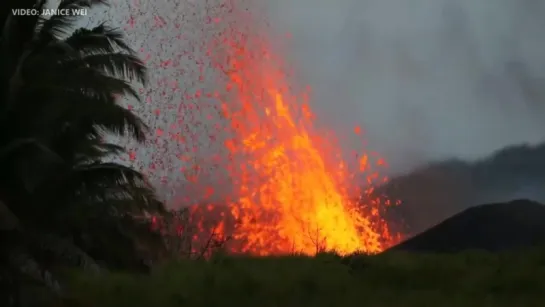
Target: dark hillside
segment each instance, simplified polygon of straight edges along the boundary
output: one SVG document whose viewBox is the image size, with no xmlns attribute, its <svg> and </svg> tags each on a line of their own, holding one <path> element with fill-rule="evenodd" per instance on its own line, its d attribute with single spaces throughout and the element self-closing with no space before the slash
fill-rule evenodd
<svg viewBox="0 0 545 307">
<path fill-rule="evenodd" d="M 467 250 L 484 250 L 494 252 L 530 248 L 541 246 L 545 246 L 545 206 L 529 200 L 517 200 L 506 203 L 489 204 L 473 207 L 451 217 L 434 227 L 392 248 L 391 250 L 427 252 L 457 252 Z"/>
<path fill-rule="evenodd" d="M 545 143 L 535 146 L 523 145 L 507 147 L 481 160 L 470 162 L 455 160 L 444 161 L 430 164 L 405 175 L 394 178 L 379 191 L 393 199 L 403 200 L 403 205 L 395 208 L 391 213 L 391 220 L 403 219 L 408 228 L 408 232 L 415 234 L 423 231 L 449 217 L 472 206 L 480 204 L 506 202 L 515 199 L 531 199 L 545 204 L 545 147 Z"/>
</svg>

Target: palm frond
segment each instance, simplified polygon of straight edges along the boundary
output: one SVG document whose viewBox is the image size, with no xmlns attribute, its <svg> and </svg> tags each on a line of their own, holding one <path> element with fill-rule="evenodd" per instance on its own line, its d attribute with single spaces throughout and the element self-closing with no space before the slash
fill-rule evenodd
<svg viewBox="0 0 545 307">
<path fill-rule="evenodd" d="M 114 97 L 110 96 L 108 100 L 98 96 L 83 95 L 76 92 L 66 92 L 58 94 L 59 100 L 62 104 L 57 107 L 57 111 L 64 113 L 59 117 L 60 122 L 69 121 L 64 132 L 58 136 L 64 138 L 70 137 L 76 141 L 80 139 L 82 140 L 88 136 L 95 138 L 99 132 L 92 129 L 99 128 L 107 132 L 122 136 L 128 136 L 133 138 L 139 142 L 145 141 L 149 128 L 144 121 L 133 112 L 117 104 Z"/>
<path fill-rule="evenodd" d="M 112 162 L 102 162 L 100 163 L 95 163 L 77 166 L 75 170 L 81 177 L 81 179 L 88 179 L 100 182 L 103 180 L 115 180 L 109 182 L 113 186 L 126 183 L 136 187 L 145 187 L 150 186 L 146 177 L 141 173 L 135 170 L 131 167 Z"/>
<path fill-rule="evenodd" d="M 40 121 L 46 121 L 39 126 L 37 122 L 33 123 L 41 130 L 40 126 L 49 125 L 51 117 L 57 117 L 68 110 L 72 120 L 75 114 L 81 114 L 85 117 L 78 116 L 79 120 L 86 118 L 94 124 L 110 132 L 124 136 L 126 132 L 140 142 L 145 141 L 148 127 L 142 120 L 131 111 L 116 104 L 118 96 L 130 96 L 140 101 L 140 96 L 129 82 L 108 74 L 119 75 L 123 78 L 131 79 L 135 78 L 145 82 L 146 72 L 144 64 L 134 56 L 125 54 L 103 54 L 101 55 L 92 55 L 78 59 L 70 59 L 57 67 L 53 67 L 46 72 L 31 75 L 28 80 L 27 92 L 46 93 L 58 106 L 44 111 L 48 113 L 57 112 L 46 117 L 41 117 Z M 99 70 L 103 70 L 106 74 L 100 72 Z"/>
<path fill-rule="evenodd" d="M 79 165 L 100 162 L 113 158 L 126 153 L 126 149 L 122 146 L 105 142 L 102 137 L 104 133 L 101 131 L 94 131 L 90 133 L 84 127 L 75 131 L 65 131 L 52 141 L 52 147 L 66 160 L 69 165 Z M 68 128 L 72 129 L 73 127 Z"/>
<path fill-rule="evenodd" d="M 141 143 L 146 140 L 146 133 L 149 129 L 147 125 L 135 114 L 129 110 L 117 105 L 109 108 L 107 112 L 100 113 L 96 114 L 96 117 L 92 118 L 94 124 L 99 127 L 114 134 L 123 136 L 127 134 L 132 137 L 137 141 Z"/>
<path fill-rule="evenodd" d="M 80 17 L 76 15 L 53 15 L 48 18 L 43 16 L 39 22 L 41 26 L 33 45 L 33 49 L 40 50 L 52 42 L 60 40 L 71 34 L 74 30 Z M 110 1 L 102 0 L 61 0 L 58 9 L 80 9 L 91 8 L 96 5 L 107 5 Z"/>
<path fill-rule="evenodd" d="M 118 30 L 108 26 L 103 23 L 98 26 L 91 29 L 80 28 L 74 31 L 64 42 L 74 50 L 84 54 L 105 53 L 111 53 L 119 51 L 125 52 L 131 54 L 135 54 L 134 50 L 125 42 L 124 34 Z"/>
<path fill-rule="evenodd" d="M 137 92 L 129 82 L 110 76 L 104 74 L 100 72 L 85 68 L 69 70 L 55 70 L 31 77 L 28 81 L 30 83 L 28 90 L 45 90 L 53 92 L 69 92 L 80 93 L 105 99 L 110 99 L 112 95 L 119 96 L 128 96 L 141 100 Z"/>
<path fill-rule="evenodd" d="M 94 54 L 76 58 L 65 58 L 60 64 L 60 69 L 88 68 L 89 69 L 106 73 L 108 75 L 130 81 L 136 81 L 146 85 L 147 81 L 147 70 L 145 65 L 137 56 L 120 52 L 110 53 Z"/>
<path fill-rule="evenodd" d="M 31 124 L 39 131 L 45 132 L 44 127 L 50 127 L 52 121 L 65 122 L 62 118 L 68 116 L 74 121 L 83 121 L 88 124 L 78 123 L 89 128 L 91 123 L 115 134 L 124 135 L 128 132 L 130 136 L 141 142 L 145 141 L 148 127 L 142 120 L 131 111 L 116 104 L 119 96 L 130 96 L 140 101 L 140 96 L 129 82 L 123 79 L 137 79 L 145 82 L 146 70 L 142 62 L 135 56 L 124 54 L 97 54 L 77 59 L 73 58 L 65 59 L 63 63 L 49 67 L 43 72 L 30 74 L 27 80 L 26 93 L 35 93 L 31 97 L 47 97 L 57 106 L 45 108 L 44 113 Z M 37 99 L 28 99 L 30 105 Z M 122 78 L 115 77 L 107 74 L 118 75 Z"/>
<path fill-rule="evenodd" d="M 61 0 L 58 7 L 59 9 L 86 8 L 91 8 L 97 5 L 104 5 L 109 6 L 110 1 L 106 0 Z"/>
<path fill-rule="evenodd" d="M 101 162 L 106 158 L 117 156 L 126 152 L 126 149 L 122 146 L 115 144 L 100 142 L 96 142 L 96 144 L 89 144 L 89 142 L 85 142 L 84 148 L 78 148 L 78 151 L 75 155 L 74 164 L 81 164 Z"/>
<path fill-rule="evenodd" d="M 35 40 L 33 41 L 32 48 L 34 52 L 38 52 L 42 49 L 49 44 L 53 42 L 58 41 L 69 35 L 73 31 L 77 24 L 78 16 L 70 15 L 54 15 L 49 18 L 43 17 L 37 22 L 40 24 L 40 28 Z"/>
<path fill-rule="evenodd" d="M 78 166 L 70 176 L 70 181 L 78 186 L 73 186 L 75 191 L 82 191 L 82 195 L 83 199 L 92 199 L 106 201 L 110 201 L 114 204 L 127 204 L 123 201 L 128 201 L 139 207 L 140 212 L 161 212 L 165 211 L 163 204 L 157 197 L 152 186 L 144 175 L 130 167 L 112 162 L 102 162 Z"/>
<path fill-rule="evenodd" d="M 101 152 L 101 155 L 96 158 L 99 158 L 106 157 L 102 155 L 118 155 L 126 152 L 126 151 L 125 147 L 115 144 L 111 143 L 107 143 L 103 141 L 102 142 L 98 142 L 92 147 Z M 93 156 L 89 154 L 88 156 Z"/>
<path fill-rule="evenodd" d="M 117 190 L 112 189 L 108 189 L 109 193 L 108 195 L 96 197 L 93 201 L 91 193 L 87 195 L 88 200 L 88 204 L 93 206 L 98 209 L 102 206 L 111 214 L 116 216 L 152 214 L 158 214 L 166 212 L 164 205 L 155 195 L 151 189 L 130 187 L 125 185 L 123 186 L 119 186 Z"/>
</svg>

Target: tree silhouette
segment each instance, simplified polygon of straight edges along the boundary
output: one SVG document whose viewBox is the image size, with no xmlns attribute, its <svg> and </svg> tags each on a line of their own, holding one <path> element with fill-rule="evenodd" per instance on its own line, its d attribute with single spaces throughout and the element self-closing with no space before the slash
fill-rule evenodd
<svg viewBox="0 0 545 307">
<path fill-rule="evenodd" d="M 166 213 L 164 206 L 143 174 L 127 166 L 113 162 L 112 158 L 124 152 L 124 147 L 105 141 L 105 135 L 110 134 L 132 138 L 139 142 L 145 141 L 147 128 L 141 119 L 118 102 L 124 97 L 139 98 L 132 82 L 146 83 L 146 67 L 124 40 L 123 33 L 103 23 L 93 29 L 77 28 L 78 16 L 15 16 L 13 9 L 45 8 L 46 0 L 5 0 L 0 5 L 0 24 L 2 31 L 0 38 L 0 164 L 0 223 L 3 264 L 10 269 L 14 267 L 54 288 L 56 284 L 43 274 L 43 265 L 53 265 L 60 259 L 64 262 L 98 270 L 94 260 L 99 260 L 111 267 L 135 267 L 141 264 L 138 251 L 162 248 L 162 241 L 157 234 L 150 232 L 148 219 L 150 215 Z M 108 4 L 106 0 L 61 0 L 58 9 L 79 9 Z"/>
</svg>

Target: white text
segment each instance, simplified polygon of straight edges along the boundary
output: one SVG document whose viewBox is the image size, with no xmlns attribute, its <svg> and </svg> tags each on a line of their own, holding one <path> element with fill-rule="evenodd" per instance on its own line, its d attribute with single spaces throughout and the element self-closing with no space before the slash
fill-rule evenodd
<svg viewBox="0 0 545 307">
<path fill-rule="evenodd" d="M 12 9 L 12 14 L 15 16 L 35 16 L 39 15 L 46 16 L 53 16 L 57 15 L 64 16 L 87 16 L 87 9 L 83 8 L 84 9 L 45 9 L 41 10 L 33 9 Z"/>
</svg>

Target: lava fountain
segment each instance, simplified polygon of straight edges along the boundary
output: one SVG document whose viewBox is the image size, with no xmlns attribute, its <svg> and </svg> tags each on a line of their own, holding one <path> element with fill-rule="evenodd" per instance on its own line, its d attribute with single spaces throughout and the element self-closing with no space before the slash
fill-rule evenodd
<svg viewBox="0 0 545 307">
<path fill-rule="evenodd" d="M 267 41 L 231 27 L 215 39 L 208 52 L 216 68 L 225 74 L 225 97 L 220 96 L 222 117 L 229 122 L 229 136 L 224 143 L 231 159 L 228 170 L 236 189 L 236 199 L 229 204 L 230 212 L 237 222 L 233 235 L 234 241 L 241 243 L 236 251 L 260 255 L 299 253 L 311 255 L 321 251 L 334 251 L 340 254 L 348 254 L 357 252 L 378 253 L 396 241 L 397 237 L 390 234 L 386 221 L 381 217 L 384 207 L 390 205 L 389 201 L 374 197 L 371 185 L 382 180 L 377 173 L 370 172 L 370 155 L 356 156 L 360 173 L 351 172 L 341 154 L 332 135 L 316 128 L 313 124 L 317 117 L 312 113 L 307 92 L 296 93 L 289 84 L 289 73 L 283 69 L 283 62 L 272 53 Z M 361 184 L 361 172 L 367 175 L 367 188 L 358 189 L 357 185 Z M 378 166 L 384 165 L 384 160 L 376 159 Z"/>
<path fill-rule="evenodd" d="M 151 155 L 141 168 L 162 183 L 168 182 L 171 187 L 177 173 L 183 175 L 183 188 L 178 188 L 182 197 L 173 196 L 169 203 L 174 207 L 191 205 L 194 214 L 191 223 L 197 225 L 198 233 L 193 237 L 198 246 L 211 233 L 232 238 L 227 247 L 231 252 L 258 255 L 272 255 L 298 253 L 313 255 L 320 251 L 334 251 L 343 255 L 357 252 L 376 253 L 399 241 L 400 236 L 393 234 L 383 214 L 387 207 L 396 204 L 375 193 L 373 187 L 386 181 L 373 169 L 384 167 L 386 163 L 376 154 L 354 154 L 350 157 L 341 151 L 333 134 L 317 127 L 317 116 L 312 113 L 310 89 L 297 90 L 279 52 L 275 51 L 267 35 L 246 16 L 247 9 L 237 11 L 231 0 L 217 2 L 212 9 L 201 10 L 198 2 L 186 2 L 180 20 L 169 21 L 157 16 L 152 20 L 154 29 L 162 35 L 167 27 L 173 31 L 181 31 L 183 22 L 201 26 L 203 30 L 199 32 L 194 30 L 175 36 L 190 47 L 174 57 L 153 59 L 146 50 L 140 50 L 155 73 L 160 75 L 157 79 L 157 98 L 163 105 L 157 105 L 145 89 L 140 90 L 146 96 L 143 114 L 151 114 L 155 134 L 144 152 Z M 221 76 L 210 86 L 195 86 L 206 79 L 204 71 L 210 67 Z M 220 178 L 227 172 L 229 190 L 218 184 L 203 183 L 203 171 L 206 177 Z M 179 67 L 182 61 L 195 62 L 195 75 Z M 173 41 L 171 37 L 163 37 L 152 47 L 159 50 Z M 209 199 L 218 189 L 228 190 L 229 197 Z M 204 148 L 198 133 L 208 136 L 213 148 Z M 210 214 L 221 218 L 220 222 L 210 226 Z M 135 5 L 131 15 L 140 16 L 143 9 Z M 137 154 L 133 152 L 129 158 L 135 164 Z M 171 69 L 175 75 L 166 77 L 166 69 Z M 168 98 L 176 93 L 184 96 L 177 99 Z M 131 22 L 130 27 L 137 27 L 143 23 Z M 186 234 L 193 235 L 189 227 L 184 227 Z M 211 126 L 213 131 L 199 131 Z M 355 128 L 355 134 L 361 134 L 361 129 Z M 179 88 L 178 79 L 185 81 Z M 167 124 L 169 117 L 177 117 Z"/>
</svg>

